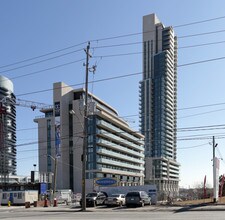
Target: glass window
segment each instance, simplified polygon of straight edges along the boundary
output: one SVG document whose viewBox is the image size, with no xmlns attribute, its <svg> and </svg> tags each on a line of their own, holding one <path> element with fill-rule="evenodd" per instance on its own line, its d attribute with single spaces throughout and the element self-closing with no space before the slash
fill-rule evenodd
<svg viewBox="0 0 225 220">
<path fill-rule="evenodd" d="M 20 193 L 22 192 L 18 193 L 18 199 L 22 199 L 22 193 Z"/>
<path fill-rule="evenodd" d="M 3 194 L 2 198 L 5 199 L 7 199 L 7 193 L 3 193 Z"/>
</svg>

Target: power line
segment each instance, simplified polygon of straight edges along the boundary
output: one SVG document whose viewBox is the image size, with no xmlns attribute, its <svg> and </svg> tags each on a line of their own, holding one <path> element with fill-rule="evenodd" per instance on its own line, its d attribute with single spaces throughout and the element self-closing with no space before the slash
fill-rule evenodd
<svg viewBox="0 0 225 220">
<path fill-rule="evenodd" d="M 73 51 L 66 53 L 53 57 L 39 61 L 29 64 L 2 71 L 1 72 L 1 73 L 8 72 L 14 70 L 20 69 L 26 67 L 44 62 L 54 59 L 64 56 L 83 50 L 84 49 L 78 49 L 80 50 Z M 72 64 L 75 61 L 68 63 L 67 63 L 53 67 L 27 74 L 22 75 L 20 76 L 14 77 L 11 79 L 14 79 L 26 76 L 31 75 L 42 72 L 57 68 L 68 65 Z M 93 58 L 101 58 L 105 57 L 105 58 L 109 57 L 122 56 L 132 55 L 141 54 L 144 52 L 134 52 L 132 53 L 125 53 L 106 55 L 96 56 Z M 197 64 L 205 62 L 216 61 L 214 60 L 224 59 L 224 57 L 220 57 L 218 58 L 212 59 L 194 62 L 195 63 L 190 63 L 179 65 L 177 66 L 183 66 Z M 202 35 L 215 33 L 224 32 L 225 30 L 221 30 L 217 31 L 209 32 L 195 34 L 193 35 L 189 35 L 181 36 L 181 38 L 189 37 L 194 36 L 198 36 Z M 221 41 L 217 42 L 214 42 L 206 44 L 192 45 L 184 47 L 181 48 L 188 48 L 202 46 L 220 43 L 224 43 L 225 41 Z M 129 45 L 129 43 L 127 43 L 126 44 L 122 44 L 107 46 L 101 46 L 104 47 L 112 47 L 125 45 Z M 131 44 L 136 44 L 141 42 L 136 42 L 134 43 L 130 43 Z M 102 48 L 100 47 L 93 47 L 96 48 Z M 83 61 L 83 59 L 82 59 L 78 61 Z M 11 65 L 6 65 L 9 66 Z"/>
<path fill-rule="evenodd" d="M 225 57 L 217 57 L 219 58 L 215 58 L 204 60 L 198 61 L 189 63 L 178 65 L 176 66 L 178 67 L 182 67 L 186 66 L 199 64 L 209 62 L 216 61 L 220 60 L 225 59 Z"/>
<path fill-rule="evenodd" d="M 82 43 L 81 43 L 67 47 L 66 47 L 62 49 L 61 49 L 51 52 L 45 54 L 30 58 L 16 62 L 2 66 L 0 66 L 0 69 L 15 65 L 29 61 L 44 57 L 50 55 L 54 54 L 55 53 L 56 53 L 69 49 L 82 45 L 88 42 L 84 42 Z"/>
<path fill-rule="evenodd" d="M 179 136 L 176 138 L 185 138 L 194 137 L 192 138 L 197 137 L 201 137 L 208 136 L 206 137 L 212 136 L 210 137 L 217 135 L 224 135 L 224 133 L 212 133 L 208 134 L 200 134 L 192 135 L 194 134 L 190 135 L 183 136 Z"/>
<path fill-rule="evenodd" d="M 203 144 L 198 145 L 187 147 L 179 147 L 176 149 L 185 149 L 198 148 L 202 146 L 205 146 L 209 144 L 210 143 L 205 143 Z"/>
<path fill-rule="evenodd" d="M 218 146 L 217 145 L 216 149 L 220 157 L 220 159 L 222 159 L 223 161 L 223 157 L 220 151 Z"/>
<path fill-rule="evenodd" d="M 181 130 L 190 129 L 194 129 L 209 128 L 221 127 L 225 126 L 225 124 L 219 124 L 215 125 L 209 125 L 199 126 L 189 127 L 183 128 L 185 127 L 178 128 Z"/>
<path fill-rule="evenodd" d="M 225 109 L 217 109 L 219 110 L 215 110 L 206 112 L 198 113 L 190 115 L 179 117 L 178 118 L 178 119 L 189 118 L 190 117 L 202 115 L 212 113 L 222 111 L 224 111 Z"/>
<path fill-rule="evenodd" d="M 75 47 L 80 46 L 88 42 L 89 41 L 85 41 L 85 42 L 80 43 L 54 51 L 41 55 L 34 57 L 26 59 L 9 64 L 2 66 L 0 66 L 0 69 L 12 66 L 26 62 L 30 61 L 47 56 L 70 49 Z M 39 63 L 47 61 L 53 59 L 70 54 L 76 52 L 83 50 L 81 49 L 80 49 L 76 51 L 73 51 L 63 54 L 50 58 L 44 60 L 29 64 L 18 67 L 3 71 L 0 72 L 2 73 L 7 72 L 25 67 L 33 65 Z M 138 35 L 151 32 L 153 32 L 156 30 L 150 30 L 150 31 L 135 33 L 128 34 L 105 38 L 99 39 L 91 40 L 92 42 L 96 41 L 97 42 L 105 40 L 120 38 L 131 36 Z M 175 28 L 181 27 L 185 26 L 198 24 L 211 21 L 222 19 L 224 19 L 224 16 L 223 16 L 215 18 L 209 19 L 208 19 L 200 21 L 188 23 L 182 25 L 172 26 Z M 225 30 L 219 30 L 215 31 L 200 33 L 188 35 L 186 35 L 178 37 L 179 38 L 183 38 L 199 36 L 211 34 L 224 32 Z M 136 42 L 134 43 L 130 43 L 130 45 L 139 43 L 141 42 Z M 105 47 L 112 47 L 110 46 L 102 46 L 102 48 Z M 119 44 L 122 45 L 129 45 L 127 44 Z M 116 46 L 120 46 L 118 45 L 113 45 Z M 97 48 L 101 48 L 99 47 L 94 47 Z"/>
<path fill-rule="evenodd" d="M 11 79 L 15 79 L 20 78 L 26 76 L 32 75 L 43 72 L 47 71 L 61 67 L 73 64 L 79 62 L 83 61 L 86 59 L 81 59 L 79 60 L 74 61 L 67 63 L 66 63 L 56 66 L 42 70 L 33 72 L 31 73 L 21 75 L 16 77 L 12 77 Z M 225 59 L 225 57 L 217 57 L 219 58 L 215 58 L 204 60 L 193 62 L 188 63 L 179 65 L 176 66 L 178 67 L 182 67 L 186 66 L 199 64 L 209 62 L 221 60 Z M 100 58 L 104 57 L 121 56 L 128 55 L 139 54 L 143 52 L 133 52 L 135 53 L 118 54 L 111 55 L 99 56 L 95 56 L 95 58 L 102 57 Z M 128 76 L 135 75 L 137 74 L 128 74 L 124 76 L 120 76 L 119 78 L 122 78 Z M 92 83 L 96 82 L 97 81 L 92 81 Z M 105 81 L 107 80 L 109 79 L 105 79 Z M 142 73 L 141 71 L 140 75 Z M 115 78 L 111 78 L 114 79 L 116 79 Z M 115 77 L 117 78 L 119 77 Z"/>
<path fill-rule="evenodd" d="M 142 72 L 138 72 L 136 73 L 131 73 L 129 74 L 112 77 L 102 79 L 89 82 L 90 83 L 96 83 L 100 82 L 107 81 L 111 80 L 124 78 L 139 75 L 144 73 Z M 225 57 L 220 57 L 216 58 L 205 60 L 193 62 L 188 63 L 179 65 L 176 67 L 182 67 L 192 65 L 194 65 L 207 62 L 215 61 L 225 59 Z M 46 69 L 31 73 L 25 74 L 23 76 L 32 75 L 33 74 L 46 71 L 53 69 L 70 64 L 77 62 L 83 61 L 84 59 L 80 60 L 79 60 L 72 62 L 64 64 L 50 68 Z M 33 94 L 40 93 L 53 90 L 54 89 L 47 89 L 45 90 L 41 90 L 33 92 L 26 93 L 17 95 L 18 96 L 23 96 Z M 80 84 L 75 84 L 70 86 L 71 87 L 74 86 L 83 85 L 83 83 L 78 83 Z M 16 77 L 12 78 L 13 79 L 23 77 L 21 76 Z M 68 86 L 66 86 L 66 87 L 70 87 Z"/>
<path fill-rule="evenodd" d="M 93 81 L 90 81 L 89 84 L 94 83 L 102 82 L 116 79 L 124 78 L 138 75 L 142 74 L 142 72 L 136 72 L 138 73 L 134 73 L 123 75 L 112 77 L 101 79 Z M 55 89 L 53 88 L 51 89 L 49 89 L 41 90 L 33 92 L 21 94 L 16 95 L 17 97 L 27 95 L 33 94 L 40 93 L 48 91 L 51 91 Z M 84 85 L 84 83 L 77 83 L 79 84 L 68 85 L 61 88 L 64 88 L 78 86 Z"/>
<path fill-rule="evenodd" d="M 30 66 L 44 62 L 55 59 L 61 57 L 77 52 L 81 51 L 84 49 L 80 49 L 78 50 L 66 53 L 53 57 L 39 61 L 21 66 L 6 70 L 1 71 L 1 73 L 9 72 L 15 70 Z M 114 54 L 106 55 L 101 55 L 93 56 L 93 58 L 105 58 L 121 56 L 136 55 L 142 54 L 145 52 L 129 52 L 127 53 Z M 218 44 L 225 43 L 225 41 L 220 41 L 218 42 L 214 42 L 202 44 L 192 45 L 181 47 L 177 48 L 180 49 L 193 48 L 195 47 L 213 45 Z M 136 43 L 129 43 L 123 44 L 113 45 L 98 47 L 93 47 L 93 49 L 100 48 L 111 47 L 128 45 L 137 44 L 141 43 L 143 42 L 138 42 Z M 72 63 L 68 63 L 53 67 L 55 68 L 62 67 L 62 66 L 71 64 Z M 14 79 L 26 76 L 27 75 L 23 75 L 21 76 L 11 78 Z M 34 74 L 36 73 L 35 71 Z M 38 70 L 37 72 L 39 72 Z M 30 73 L 29 75 L 31 75 Z"/>
<path fill-rule="evenodd" d="M 200 36 L 204 35 L 208 35 L 212 34 L 221 33 L 225 32 L 224 28 L 223 30 L 219 30 L 208 32 L 206 32 L 194 34 L 179 36 L 178 39 L 186 38 Z"/>
<path fill-rule="evenodd" d="M 225 105 L 225 102 L 221 102 L 223 103 L 216 103 L 203 105 L 195 106 L 188 107 L 177 109 L 180 110 L 187 110 L 199 108 L 203 108 L 208 107 L 221 105 Z"/>
<path fill-rule="evenodd" d="M 203 20 L 199 21 L 192 22 L 184 24 L 176 25 L 172 27 L 176 28 L 185 27 L 187 26 L 199 24 L 213 21 L 223 19 L 225 19 L 225 16 L 219 16 L 221 17 L 217 17 Z"/>
<path fill-rule="evenodd" d="M 80 62 L 85 60 L 84 58 L 82 59 L 66 63 L 52 67 L 45 69 L 29 73 L 14 77 L 9 78 L 11 79 L 15 79 L 23 77 L 32 75 L 43 72 L 51 70 L 65 66 Z"/>
<path fill-rule="evenodd" d="M 212 45 L 225 43 L 225 41 L 217 41 L 215 42 L 211 42 L 199 44 L 191 45 L 183 46 L 177 48 L 179 49 L 184 49 L 196 47 L 207 46 Z"/>
<path fill-rule="evenodd" d="M 176 132 L 195 132 L 202 131 L 217 130 L 224 130 L 225 129 L 225 125 L 224 127 L 216 128 L 211 128 L 197 129 L 191 129 L 179 130 Z"/>
<path fill-rule="evenodd" d="M 120 35 L 109 37 L 102 38 L 93 40 L 90 40 L 90 42 L 96 42 L 110 40 L 115 39 L 128 37 L 135 36 L 147 33 L 153 32 L 156 30 L 149 30 L 151 31 L 140 32 L 132 33 L 128 34 Z M 225 18 L 225 16 L 222 16 L 220 17 L 209 19 L 193 22 L 188 23 L 184 24 L 178 25 L 173 26 L 173 28 L 178 28 L 192 25 L 199 24 L 212 21 L 216 20 L 223 19 Z M 182 38 L 184 38 L 183 35 Z M 214 32 L 216 32 L 215 30 Z M 198 36 L 197 34 L 196 36 Z"/>
<path fill-rule="evenodd" d="M 202 137 L 188 138 L 181 138 L 176 140 L 179 141 L 188 141 L 195 140 L 193 141 L 198 140 L 211 140 L 212 138 L 212 136 L 207 136 L 209 137 Z M 225 139 L 225 135 L 220 135 L 215 137 L 218 139 Z"/>
<path fill-rule="evenodd" d="M 4 73 L 19 69 L 26 67 L 27 67 L 37 64 L 45 62 L 51 60 L 61 57 L 77 52 L 81 51 L 84 49 L 81 49 L 74 51 L 63 54 L 57 56 L 51 57 L 47 59 L 42 60 L 28 64 L 13 68 L 1 71 L 0 73 Z"/>
<path fill-rule="evenodd" d="M 202 126 L 188 127 L 181 127 L 176 129 L 178 133 L 179 132 L 183 132 L 196 131 L 210 130 L 225 129 L 225 124 L 218 124 L 216 125 L 206 125 Z M 16 132 L 24 131 L 29 130 L 27 131 L 31 130 L 35 130 L 40 129 L 45 127 L 34 127 L 32 128 L 27 128 L 17 129 Z M 77 123 L 73 123 L 76 124 L 80 124 L 80 122 L 75 122 Z M 128 116 L 130 115 L 126 116 L 124 117 L 130 117 Z M 122 117 L 124 116 L 120 117 L 118 118 L 124 118 Z M 131 116 L 133 116 L 132 114 Z"/>
<path fill-rule="evenodd" d="M 198 136 L 192 135 L 194 136 L 186 136 L 177 139 L 177 141 L 182 141 L 199 140 L 211 140 L 212 135 L 215 135 L 213 134 L 208 134 L 208 135 L 204 137 Z M 209 144 L 210 143 L 204 143 L 204 144 L 192 146 L 191 147 L 187 147 L 175 148 L 178 149 L 186 149 L 195 148 Z M 41 148 L 40 146 L 38 149 L 29 150 L 25 150 L 19 151 L 17 152 L 25 152 L 36 151 L 41 149 L 42 150 L 46 149 L 46 147 Z M 225 134 L 216 136 L 217 139 L 225 139 Z M 63 147 L 61 150 L 61 152 L 68 152 L 69 148 L 67 145 L 68 148 Z M 82 145 L 77 146 L 76 144 L 73 148 L 74 149 L 82 148 Z M 32 145 L 36 143 L 33 142 L 31 143 L 25 143 L 23 146 L 28 145 Z M 111 142 L 114 143 L 110 146 L 117 146 L 118 144 Z M 47 143 L 47 141 L 43 141 L 42 143 Z M 65 139 L 69 139 L 69 137 L 67 138 L 62 138 Z M 79 138 L 80 138 L 80 136 L 76 136 Z M 157 140 L 152 140 L 155 141 L 159 141 Z M 36 144 L 39 143 L 41 142 L 37 142 Z M 19 145 L 21 146 L 23 145 Z"/>
<path fill-rule="evenodd" d="M 61 57 L 77 52 L 84 50 L 82 49 L 78 49 L 80 50 L 73 51 L 66 53 L 53 57 L 32 63 L 21 66 L 6 70 L 1 71 L 1 73 L 9 72 L 15 70 L 30 66 L 44 62 L 55 59 Z M 124 53 L 107 55 L 103 55 L 93 56 L 93 58 L 104 58 L 121 56 L 134 55 L 143 54 L 143 52 L 127 52 L 129 53 Z M 213 45 L 218 44 L 225 43 L 225 41 L 220 41 L 218 42 L 214 42 L 202 44 L 192 45 L 182 47 L 178 47 L 178 49 L 194 48 L 195 47 Z M 113 45 L 98 47 L 93 47 L 93 49 L 111 47 L 115 47 L 128 45 L 139 44 L 144 42 L 135 42 L 133 43 L 129 43 L 123 44 Z M 202 35 L 216 33 L 225 32 L 225 30 L 221 30 L 219 31 L 209 32 L 196 34 L 192 35 L 188 35 L 180 37 L 181 38 L 189 37 L 194 36 L 200 36 Z"/>
<path fill-rule="evenodd" d="M 183 140 L 189 138 L 193 139 L 194 137 L 195 141 L 197 139 L 208 138 L 216 135 L 224 136 L 224 133 L 216 133 L 211 134 L 211 133 L 209 134 L 204 134 L 192 135 L 177 137 L 177 140 Z M 55 141 L 55 138 L 50 139 L 52 140 L 41 141 L 37 141 L 24 143 L 16 145 L 18 147 L 31 145 L 36 144 L 44 144 L 48 142 L 48 141 L 53 142 Z M 83 132 L 77 132 L 79 133 L 75 133 L 73 136 L 69 135 L 66 135 L 61 137 L 61 140 L 69 140 L 71 137 L 76 138 L 82 138 L 82 136 Z M 125 131 L 120 131 L 116 132 L 113 132 L 113 134 L 118 135 L 126 133 Z M 106 134 L 110 133 L 108 131 L 103 129 L 101 134 Z M 201 126 L 201 128 L 204 127 L 214 127 L 217 125 L 214 125 L 210 126 Z M 98 133 L 90 133 L 87 135 L 98 135 Z M 141 133 L 138 131 L 133 131 L 132 134 Z M 144 141 L 142 140 L 137 141 L 141 143 Z M 155 139 L 154 139 L 153 141 L 159 141 Z M 142 131 L 142 133 L 145 132 L 147 131 Z M 205 137 L 200 137 L 202 136 L 207 136 Z M 216 126 L 220 126 L 222 125 L 218 125 Z M 220 136 L 216 136 L 218 137 Z"/>
</svg>

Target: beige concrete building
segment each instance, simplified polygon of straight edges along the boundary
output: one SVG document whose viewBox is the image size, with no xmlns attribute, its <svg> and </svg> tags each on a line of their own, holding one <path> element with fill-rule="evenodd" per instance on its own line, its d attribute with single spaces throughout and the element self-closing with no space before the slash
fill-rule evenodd
<svg viewBox="0 0 225 220">
<path fill-rule="evenodd" d="M 91 191 L 95 188 L 94 181 L 97 178 L 109 177 L 110 178 L 117 178 L 117 185 L 143 185 L 144 181 L 144 136 L 132 130 L 129 126 L 123 119 L 119 117 L 117 111 L 97 97 L 89 93 L 88 96 L 88 138 L 86 172 L 86 190 Z M 55 162 L 57 159 L 57 189 L 71 189 L 75 192 L 81 192 L 82 188 L 81 182 L 82 178 L 82 165 L 81 158 L 83 151 L 84 99 L 85 93 L 83 89 L 74 89 L 61 82 L 54 84 L 53 101 L 54 108 L 40 110 L 44 115 L 33 120 L 38 123 L 39 155 L 39 171 L 44 172 L 55 172 Z"/>
</svg>

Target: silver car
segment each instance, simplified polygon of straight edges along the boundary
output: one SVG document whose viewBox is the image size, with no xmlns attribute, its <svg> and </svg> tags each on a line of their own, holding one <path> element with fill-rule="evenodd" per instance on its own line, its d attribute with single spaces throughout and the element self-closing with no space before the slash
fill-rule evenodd
<svg viewBox="0 0 225 220">
<path fill-rule="evenodd" d="M 108 197 L 105 201 L 105 205 L 110 206 L 121 206 L 125 205 L 125 194 L 112 194 L 112 195 Z"/>
</svg>

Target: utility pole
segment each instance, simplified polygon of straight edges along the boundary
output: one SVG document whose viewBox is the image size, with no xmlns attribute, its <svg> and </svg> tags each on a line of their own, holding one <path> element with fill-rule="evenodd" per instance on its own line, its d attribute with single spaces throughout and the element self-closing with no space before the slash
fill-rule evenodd
<svg viewBox="0 0 225 220">
<path fill-rule="evenodd" d="M 216 203 L 218 199 L 218 192 L 217 187 L 218 189 L 217 182 L 218 181 L 217 178 L 216 172 L 217 168 L 217 160 L 218 160 L 215 156 L 215 149 L 217 145 L 216 143 L 215 145 L 215 138 L 213 135 L 213 196 L 214 194 L 213 198 L 213 202 Z"/>
<path fill-rule="evenodd" d="M 86 50 L 85 49 L 86 54 L 86 72 L 85 89 L 85 98 L 84 115 L 84 120 L 83 137 L 83 147 L 82 164 L 82 211 L 86 211 L 86 163 L 87 155 L 86 157 L 87 145 L 87 116 L 88 98 L 88 81 L 89 63 L 89 59 L 91 56 L 89 53 L 90 46 L 90 42 L 89 41 Z"/>
<path fill-rule="evenodd" d="M 93 65 L 90 69 L 89 66 L 89 58 L 91 58 L 92 57 L 90 53 L 89 54 L 90 47 L 90 43 L 89 41 L 86 49 L 84 49 L 84 50 L 86 54 L 86 71 L 85 90 L 85 96 L 84 117 L 83 136 L 83 146 L 82 165 L 82 211 L 86 211 L 86 164 L 87 158 L 88 134 L 87 130 L 88 122 L 88 82 L 88 76 L 89 72 L 93 72 L 94 73 L 96 69 L 96 65 Z"/>
</svg>

